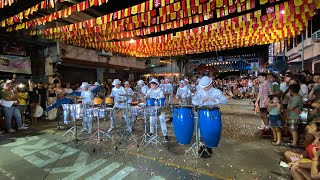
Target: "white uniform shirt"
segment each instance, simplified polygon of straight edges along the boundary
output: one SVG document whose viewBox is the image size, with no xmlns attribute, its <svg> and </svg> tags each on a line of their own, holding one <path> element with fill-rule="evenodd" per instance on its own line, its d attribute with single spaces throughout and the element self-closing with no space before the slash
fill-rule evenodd
<svg viewBox="0 0 320 180">
<path fill-rule="evenodd" d="M 92 92 L 88 90 L 89 91 L 83 91 L 81 92 L 82 102 L 84 104 L 92 104 L 93 93 Z"/>
<path fill-rule="evenodd" d="M 166 84 L 164 84 L 164 93 L 167 94 L 172 94 L 173 92 L 173 85 L 170 83 Z"/>
<path fill-rule="evenodd" d="M 134 93 L 132 89 L 133 88 L 128 88 L 126 92 L 128 93 L 128 101 L 126 102 L 131 103 L 132 101 L 132 100 Z"/>
<path fill-rule="evenodd" d="M 226 104 L 228 101 L 227 99 L 220 90 L 215 88 L 211 87 L 211 89 L 207 91 L 205 91 L 201 88 L 198 89 L 195 93 L 195 94 L 192 99 L 192 104 L 198 106 L 216 105 L 222 104 Z M 203 103 L 202 102 L 203 98 L 204 100 L 205 98 L 209 98 L 214 99 L 214 102 L 213 102 L 209 100 Z"/>
<path fill-rule="evenodd" d="M 183 98 L 187 98 L 191 97 L 192 94 L 191 93 L 190 89 L 186 86 L 185 86 L 181 88 L 179 87 L 176 94 L 176 98 L 180 98 L 178 97 Z"/>
<path fill-rule="evenodd" d="M 156 99 L 164 98 L 164 94 L 162 89 L 160 88 L 155 89 L 157 90 L 149 89 L 146 95 L 146 98 L 149 99 L 149 98 Z"/>
<path fill-rule="evenodd" d="M 114 98 L 114 107 L 121 108 L 126 108 L 126 102 L 125 104 L 126 99 L 126 95 L 125 97 L 126 92 L 125 88 L 121 86 L 120 87 L 119 89 L 115 87 L 113 88 L 112 89 L 110 96 L 110 97 Z M 119 103 L 118 101 L 123 101 Z M 119 95 L 124 95 L 122 96 Z"/>
<path fill-rule="evenodd" d="M 146 95 L 148 90 L 149 90 L 148 86 L 146 85 L 145 85 L 141 88 L 141 92 L 139 93 L 143 93 L 141 94 Z"/>
</svg>

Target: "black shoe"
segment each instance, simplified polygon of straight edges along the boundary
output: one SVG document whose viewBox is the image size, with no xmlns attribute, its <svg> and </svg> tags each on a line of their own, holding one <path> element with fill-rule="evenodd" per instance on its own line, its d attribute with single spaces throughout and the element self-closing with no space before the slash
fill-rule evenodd
<svg viewBox="0 0 320 180">
<path fill-rule="evenodd" d="M 198 151 L 199 154 L 202 153 L 203 149 L 204 151 L 204 146 L 201 146 Z"/>
<path fill-rule="evenodd" d="M 207 146 L 207 150 L 209 154 L 210 154 L 214 153 L 212 152 L 212 148 L 208 148 Z"/>
<path fill-rule="evenodd" d="M 165 142 L 169 142 L 169 140 L 168 136 L 165 136 L 164 141 Z"/>
</svg>

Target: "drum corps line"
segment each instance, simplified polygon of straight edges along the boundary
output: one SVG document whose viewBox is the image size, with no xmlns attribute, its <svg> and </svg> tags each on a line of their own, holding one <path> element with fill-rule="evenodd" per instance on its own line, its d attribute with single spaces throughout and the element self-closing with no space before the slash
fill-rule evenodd
<svg viewBox="0 0 320 180">
<path fill-rule="evenodd" d="M 204 76 L 200 80 L 193 94 L 190 86 L 186 85 L 184 80 L 179 81 L 179 85 L 175 97 L 178 101 L 178 104 L 172 104 L 173 92 L 173 87 L 168 78 L 160 83 L 157 79 L 153 78 L 147 84 L 142 80 L 137 81 L 136 92 L 131 89 L 128 81 L 125 82 L 123 87 L 119 79 L 114 79 L 112 83 L 113 87 L 109 96 L 102 99 L 102 97 L 96 97 L 89 89 L 90 85 L 84 81 L 81 86 L 81 95 L 73 98 L 74 104 L 62 104 L 64 125 L 70 123 L 70 117 L 75 123 L 77 119 L 82 119 L 82 128 L 80 132 L 91 134 L 94 130 L 92 124 L 94 119 L 97 119 L 98 125 L 97 129 L 94 135 L 100 139 L 99 133 L 112 139 L 112 134 L 117 132 L 116 122 L 121 121 L 121 126 L 125 126 L 125 131 L 132 135 L 135 126 L 139 126 L 135 122 L 138 116 L 144 119 L 144 132 L 142 140 L 146 146 L 150 144 L 157 144 L 161 142 L 169 142 L 168 129 L 166 122 L 166 112 L 172 112 L 173 127 L 177 143 L 185 145 L 190 144 L 194 133 L 194 129 L 196 129 L 196 144 L 191 145 L 192 152 L 198 156 L 198 152 L 205 151 L 212 153 L 211 148 L 215 147 L 219 144 L 222 125 L 220 111 L 218 105 L 227 103 L 227 99 L 220 90 L 213 87 L 211 78 Z M 105 132 L 100 129 L 99 120 L 104 119 L 109 115 L 110 121 L 109 129 Z M 163 137 L 163 141 L 158 140 L 160 139 L 157 132 L 158 124 L 160 125 Z M 75 125 L 68 131 L 73 133 L 76 128 L 76 122 Z M 203 141 L 203 143 L 200 142 L 200 136 Z M 197 147 L 197 149 L 192 148 Z"/>
</svg>

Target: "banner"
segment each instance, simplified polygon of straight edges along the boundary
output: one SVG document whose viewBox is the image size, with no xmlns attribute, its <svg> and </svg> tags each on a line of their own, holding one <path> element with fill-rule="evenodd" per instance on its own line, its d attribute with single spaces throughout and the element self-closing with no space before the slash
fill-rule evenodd
<svg viewBox="0 0 320 180">
<path fill-rule="evenodd" d="M 1 55 L 0 53 L 0 71 L 6 72 L 19 73 L 28 74 L 32 74 L 31 69 L 31 62 L 30 57 L 26 57 L 7 55 Z"/>
</svg>

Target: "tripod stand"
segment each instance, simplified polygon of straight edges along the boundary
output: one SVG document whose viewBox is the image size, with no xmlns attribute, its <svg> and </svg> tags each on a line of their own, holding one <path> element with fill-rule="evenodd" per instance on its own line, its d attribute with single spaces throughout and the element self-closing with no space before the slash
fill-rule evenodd
<svg viewBox="0 0 320 180">
<path fill-rule="evenodd" d="M 201 156 L 205 151 L 210 157 L 211 155 L 207 150 L 206 148 L 202 148 L 202 149 L 203 150 L 199 151 L 204 145 L 200 140 L 200 136 L 199 119 L 199 114 L 197 110 L 197 107 L 194 107 L 195 117 L 194 115 L 196 130 L 196 140 L 189 149 L 185 151 L 185 155 L 186 154 L 191 152 L 194 157 L 197 158 L 201 157 Z"/>
<path fill-rule="evenodd" d="M 124 123 L 126 124 L 126 128 L 122 131 L 121 135 L 118 141 L 118 143 L 115 147 L 116 150 L 121 143 L 121 142 L 125 136 L 126 135 L 133 139 L 136 144 L 137 147 L 139 147 L 138 143 L 133 134 L 132 133 L 132 122 L 131 115 L 129 115 L 129 107 L 131 110 L 131 107 L 129 105 L 129 96 L 131 96 L 133 95 L 129 95 L 129 90 L 128 90 L 125 95 L 124 95 L 126 99 L 125 101 L 126 105 L 125 110 L 125 118 L 121 118 L 124 119 Z"/>
<path fill-rule="evenodd" d="M 70 112 L 73 121 L 74 121 L 73 127 L 70 128 L 63 136 L 64 136 L 68 133 L 72 133 L 74 135 L 74 139 L 70 141 L 69 142 L 70 142 L 74 141 L 75 143 L 76 149 L 78 146 L 78 142 L 79 140 L 77 134 L 78 133 L 76 113 L 76 107 L 75 105 L 77 104 L 69 104 L 71 105 L 70 108 L 71 114 Z M 64 142 L 66 143 L 62 143 L 64 144 L 68 143 L 68 142 Z"/>
<path fill-rule="evenodd" d="M 159 107 L 155 106 L 157 107 L 147 107 L 145 108 L 144 119 L 144 135 L 142 136 L 142 140 L 145 144 L 144 143 L 144 147 L 146 147 L 151 144 L 155 144 L 156 146 L 157 147 L 160 142 L 158 134 L 158 113 Z M 149 126 L 151 127 L 149 128 L 154 128 L 155 125 L 155 131 L 153 135 L 149 135 L 147 132 L 147 115 L 152 116 L 154 116 L 155 114 L 156 118 L 153 127 Z M 157 102 L 155 102 L 155 105 L 157 105 Z"/>
</svg>

